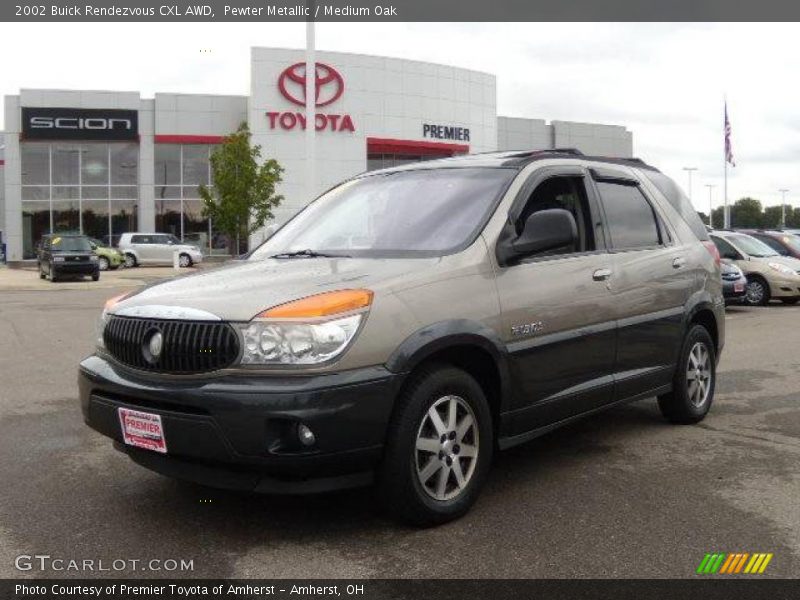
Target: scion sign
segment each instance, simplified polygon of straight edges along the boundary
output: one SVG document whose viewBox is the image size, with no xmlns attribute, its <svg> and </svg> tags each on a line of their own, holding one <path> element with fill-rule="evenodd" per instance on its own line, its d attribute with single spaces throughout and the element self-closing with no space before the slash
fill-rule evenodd
<svg viewBox="0 0 800 600">
<path fill-rule="evenodd" d="M 134 110 L 110 109 L 41 108 L 22 107 L 22 131 L 24 139 L 59 140 L 134 141 L 138 140 L 138 112 Z"/>
</svg>

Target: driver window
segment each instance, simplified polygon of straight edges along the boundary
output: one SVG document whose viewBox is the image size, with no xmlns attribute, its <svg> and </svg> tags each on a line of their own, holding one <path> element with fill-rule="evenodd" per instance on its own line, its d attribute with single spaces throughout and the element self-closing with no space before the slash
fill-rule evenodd
<svg viewBox="0 0 800 600">
<path fill-rule="evenodd" d="M 573 216 L 577 225 L 578 239 L 576 244 L 546 252 L 545 255 L 557 255 L 592 251 L 596 249 L 593 230 L 591 226 L 591 214 L 583 181 L 581 177 L 552 177 L 539 184 L 532 193 L 515 225 L 517 235 L 521 234 L 525 223 L 530 215 L 541 210 L 552 209 L 563 209 L 569 211 Z"/>
</svg>

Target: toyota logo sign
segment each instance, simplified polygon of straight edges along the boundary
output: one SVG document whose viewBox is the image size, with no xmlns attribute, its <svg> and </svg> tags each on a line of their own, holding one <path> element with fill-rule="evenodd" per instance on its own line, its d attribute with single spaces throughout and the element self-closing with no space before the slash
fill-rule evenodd
<svg viewBox="0 0 800 600">
<path fill-rule="evenodd" d="M 314 84 L 315 94 L 315 107 L 321 107 L 329 105 L 336 101 L 344 93 L 344 80 L 337 70 L 327 64 L 316 62 L 315 67 L 315 80 Z M 305 106 L 305 90 L 306 83 L 305 62 L 298 62 L 286 68 L 279 76 L 279 88 L 282 95 L 291 102 L 300 106 Z"/>
</svg>

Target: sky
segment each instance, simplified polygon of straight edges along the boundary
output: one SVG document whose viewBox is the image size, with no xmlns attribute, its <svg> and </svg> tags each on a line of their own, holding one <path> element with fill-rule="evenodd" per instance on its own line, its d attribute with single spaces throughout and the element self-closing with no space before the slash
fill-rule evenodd
<svg viewBox="0 0 800 600">
<path fill-rule="evenodd" d="M 317 23 L 317 49 L 389 56 L 442 63 L 496 74 L 499 115 L 624 125 L 633 132 L 634 154 L 673 177 L 688 193 L 688 177 L 684 167 L 694 167 L 691 195 L 697 209 L 708 213 L 710 184 L 715 208 L 723 200 L 723 102 L 727 98 L 736 167 L 729 169 L 728 200 L 749 195 L 768 205 L 780 204 L 779 188 L 788 188 L 787 203 L 800 207 L 800 63 L 800 24 L 623 24 L 578 23 L 440 24 Z M 182 24 L 163 23 L 17 24 L 1 23 L 0 28 L 0 95 L 17 94 L 20 88 L 46 88 L 132 90 L 151 98 L 155 92 L 230 94 L 249 95 L 249 48 L 255 46 L 304 48 L 306 24 L 234 23 Z"/>
</svg>

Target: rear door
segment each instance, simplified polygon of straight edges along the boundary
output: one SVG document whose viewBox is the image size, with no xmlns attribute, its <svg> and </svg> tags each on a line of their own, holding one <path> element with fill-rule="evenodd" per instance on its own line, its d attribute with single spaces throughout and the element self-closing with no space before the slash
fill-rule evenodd
<svg viewBox="0 0 800 600">
<path fill-rule="evenodd" d="M 616 363 L 614 369 L 615 399 L 619 400 L 650 393 L 670 383 L 682 338 L 684 306 L 691 292 L 695 276 L 688 262 L 690 249 L 679 244 L 676 236 L 659 213 L 656 203 L 633 176 L 624 171 L 605 167 L 591 169 L 593 183 L 600 198 L 612 259 L 612 292 L 617 321 Z"/>
<path fill-rule="evenodd" d="M 509 214 L 508 228 L 513 224 L 518 235 L 527 217 L 539 209 L 564 208 L 572 213 L 578 225 L 579 241 L 576 246 L 541 255 L 530 256 L 515 264 L 498 268 L 496 280 L 502 312 L 503 335 L 509 350 L 514 396 L 510 413 L 503 429 L 511 435 L 518 435 L 603 405 L 612 400 L 613 386 L 612 372 L 615 350 L 615 314 L 608 277 L 612 264 L 601 230 L 597 230 L 600 217 L 596 199 L 585 183 L 589 173 L 581 167 L 570 165 L 536 170 L 522 189 Z"/>
<path fill-rule="evenodd" d="M 153 261 L 153 252 L 152 235 L 139 234 L 131 236 L 131 247 L 136 253 L 140 263 L 149 263 Z"/>
</svg>

